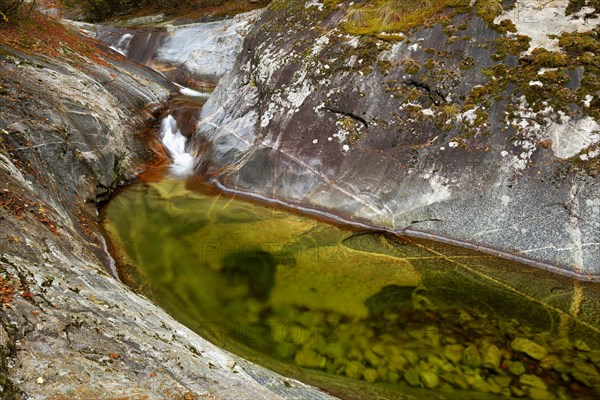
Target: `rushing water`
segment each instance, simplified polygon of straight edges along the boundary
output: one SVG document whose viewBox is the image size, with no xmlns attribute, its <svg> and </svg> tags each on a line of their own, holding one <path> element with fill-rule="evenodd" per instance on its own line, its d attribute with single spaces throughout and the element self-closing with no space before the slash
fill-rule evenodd
<svg viewBox="0 0 600 400">
<path fill-rule="evenodd" d="M 250 202 L 191 189 L 181 180 L 165 179 L 160 182 L 135 184 L 115 197 L 103 211 L 104 223 L 123 280 L 158 303 L 177 319 L 220 346 L 280 372 L 324 388 L 345 398 L 467 398 L 526 397 L 537 399 L 595 399 L 600 397 L 600 290 L 597 284 L 578 282 L 526 266 L 452 246 L 372 232 L 359 232 Z"/>
</svg>

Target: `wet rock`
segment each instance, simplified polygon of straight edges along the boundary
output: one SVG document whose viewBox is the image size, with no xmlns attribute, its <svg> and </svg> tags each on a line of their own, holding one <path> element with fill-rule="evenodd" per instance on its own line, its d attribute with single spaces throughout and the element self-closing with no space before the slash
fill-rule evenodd
<svg viewBox="0 0 600 400">
<path fill-rule="evenodd" d="M 231 70 L 234 62 L 242 47 L 242 41 L 255 19 L 259 17 L 262 10 L 237 15 L 235 18 L 219 21 L 186 25 L 174 27 L 170 34 L 157 50 L 157 56 L 158 60 L 180 66 L 189 74 L 195 77 L 216 82 L 226 73 Z"/>
<path fill-rule="evenodd" d="M 581 340 L 577 340 L 573 343 L 573 347 L 581 351 L 587 352 L 591 351 L 591 349 L 587 343 L 585 341 Z"/>
<path fill-rule="evenodd" d="M 525 369 L 524 365 L 520 362 L 518 361 L 514 361 L 516 362 L 511 362 L 509 366 L 509 371 L 514 375 L 520 376 L 521 375 L 525 373 Z"/>
<path fill-rule="evenodd" d="M 502 357 L 502 353 L 496 345 L 492 344 L 489 344 L 482 347 L 482 363 L 483 367 L 490 369 L 496 369 L 499 367 Z"/>
<path fill-rule="evenodd" d="M 519 381 L 522 385 L 527 386 L 544 389 L 547 389 L 547 386 L 543 380 L 543 379 L 538 376 L 530 374 L 524 374 L 520 376 Z"/>
<path fill-rule="evenodd" d="M 597 369 L 592 365 L 582 360 L 579 359 L 574 362 L 571 373 L 573 378 L 589 387 L 600 387 L 600 375 Z"/>
<path fill-rule="evenodd" d="M 425 386 L 426 387 L 430 389 L 436 388 L 439 384 L 440 383 L 439 378 L 435 372 L 431 371 L 420 371 L 418 375 L 419 375 L 420 380 Z"/>
<path fill-rule="evenodd" d="M 444 349 L 443 353 L 446 358 L 451 361 L 455 364 L 457 364 L 461 361 L 463 354 L 464 346 L 463 346 L 459 344 L 455 344 L 451 345 L 448 345 L 444 347 Z"/>
<path fill-rule="evenodd" d="M 465 365 L 474 368 L 479 368 L 482 364 L 482 359 L 480 353 L 478 349 L 475 345 L 470 345 L 463 351 L 461 361 Z"/>
<path fill-rule="evenodd" d="M 416 387 L 421 386 L 421 382 L 419 376 L 419 374 L 416 369 L 412 368 L 409 368 L 404 374 L 404 378 L 409 385 Z"/>
<path fill-rule="evenodd" d="M 544 347 L 528 339 L 522 338 L 517 338 L 511 342 L 511 347 L 516 351 L 522 352 L 537 360 L 541 360 L 548 355 L 548 350 Z"/>
<path fill-rule="evenodd" d="M 360 362 L 354 361 L 352 361 L 347 364 L 345 369 L 345 373 L 349 378 L 360 379 L 365 368 Z"/>
<path fill-rule="evenodd" d="M 370 383 L 372 383 L 376 381 L 378 377 L 378 373 L 377 370 L 371 368 L 367 368 L 362 372 L 364 380 Z"/>
<path fill-rule="evenodd" d="M 554 399 L 554 396 L 544 388 L 532 387 L 528 390 L 529 397 L 533 400 L 550 400 Z"/>
</svg>

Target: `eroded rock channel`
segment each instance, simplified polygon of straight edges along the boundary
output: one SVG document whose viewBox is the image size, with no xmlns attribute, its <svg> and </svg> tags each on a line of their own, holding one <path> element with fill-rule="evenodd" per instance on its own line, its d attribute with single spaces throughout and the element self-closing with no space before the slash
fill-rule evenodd
<svg viewBox="0 0 600 400">
<path fill-rule="evenodd" d="M 68 22 L 96 40 L 92 41 L 38 16 L 31 37 L 10 30 L 0 44 L 0 228 L 0 397 L 10 399 L 117 398 L 424 398 L 471 398 L 594 399 L 600 396 L 599 246 L 598 175 L 598 7 L 594 2 L 556 1 L 545 5 L 533 27 L 514 17 L 527 1 L 440 1 L 423 10 L 421 3 L 401 4 L 401 16 L 386 1 L 279 1 L 265 9 L 228 20 L 180 25 L 152 17 L 152 27 L 120 28 Z M 97 206 L 112 199 L 103 211 L 103 226 L 111 240 L 107 246 L 100 227 Z M 142 181 L 112 196 L 115 189 L 150 171 Z"/>
</svg>

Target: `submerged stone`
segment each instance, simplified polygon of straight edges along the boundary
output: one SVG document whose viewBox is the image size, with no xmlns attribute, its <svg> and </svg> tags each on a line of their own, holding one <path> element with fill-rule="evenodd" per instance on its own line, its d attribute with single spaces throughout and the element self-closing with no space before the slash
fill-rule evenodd
<svg viewBox="0 0 600 400">
<path fill-rule="evenodd" d="M 522 338 L 517 338 L 511 342 L 511 346 L 515 351 L 519 351 L 524 353 L 537 360 L 541 360 L 548 355 L 548 350 L 544 347 L 528 339 Z"/>
</svg>

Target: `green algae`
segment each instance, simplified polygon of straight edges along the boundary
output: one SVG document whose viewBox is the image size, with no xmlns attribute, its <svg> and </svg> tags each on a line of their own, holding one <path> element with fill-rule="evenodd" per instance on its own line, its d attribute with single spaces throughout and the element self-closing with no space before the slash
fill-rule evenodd
<svg viewBox="0 0 600 400">
<path fill-rule="evenodd" d="M 178 320 L 219 345 L 280 372 L 351 397 L 372 398 L 433 398 L 443 391 L 445 398 L 464 399 L 524 394 L 533 397 L 561 398 L 568 395 L 592 399 L 600 393 L 597 370 L 600 366 L 600 335 L 597 285 L 585 284 L 468 250 L 423 240 L 402 238 L 375 232 L 358 232 L 280 210 L 218 195 L 208 195 L 187 189 L 182 181 L 136 184 L 113 199 L 104 211 L 105 225 L 123 280 L 161 305 Z M 573 313 L 573 304 L 590 313 Z"/>
</svg>

